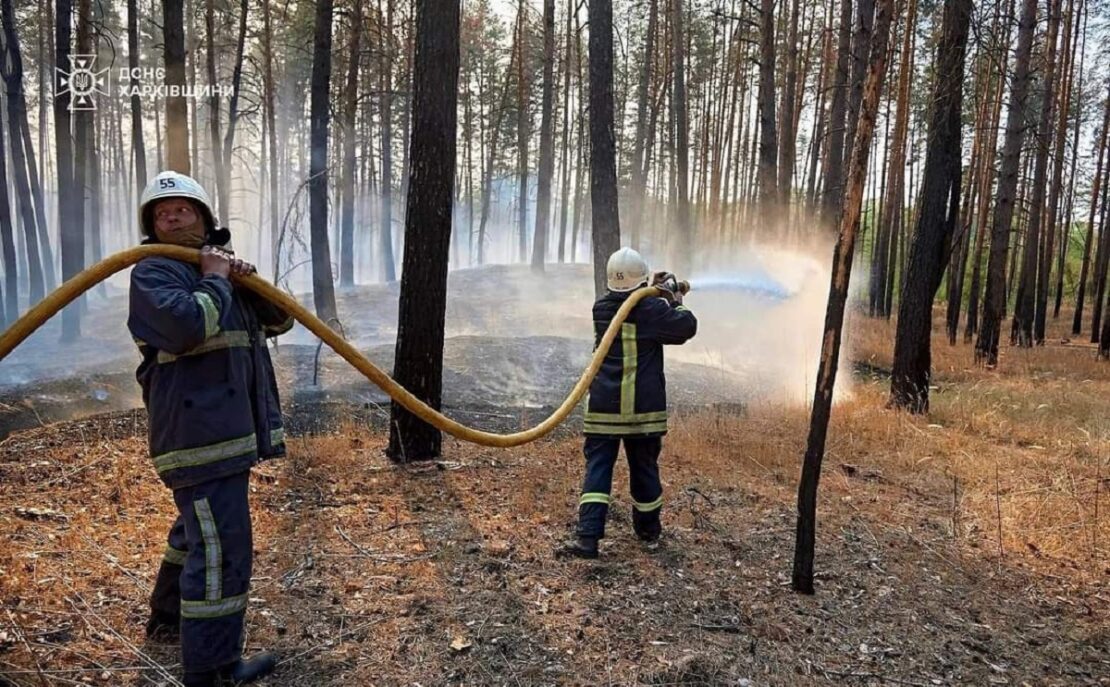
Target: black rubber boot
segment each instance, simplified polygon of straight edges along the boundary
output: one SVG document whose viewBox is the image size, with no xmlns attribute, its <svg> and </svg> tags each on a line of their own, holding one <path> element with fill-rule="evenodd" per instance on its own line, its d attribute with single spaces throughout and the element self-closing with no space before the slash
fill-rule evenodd
<svg viewBox="0 0 1110 687">
<path fill-rule="evenodd" d="M 178 642 L 180 637 L 180 616 L 162 611 L 153 610 L 148 620 L 145 629 L 146 638 L 152 642 L 169 644 Z"/>
<path fill-rule="evenodd" d="M 271 652 L 262 652 L 249 659 L 239 661 L 225 672 L 225 676 L 237 684 L 243 684 L 252 682 L 268 675 L 273 672 L 276 667 L 277 661 L 276 655 Z"/>
<path fill-rule="evenodd" d="M 207 671 L 199 673 L 186 673 L 184 677 L 184 687 L 221 687 L 251 683 L 273 672 L 277 664 L 276 655 L 271 652 L 263 652 L 247 660 L 241 659 L 234 664 L 215 671 Z"/>
<path fill-rule="evenodd" d="M 579 536 L 575 541 L 568 543 L 556 552 L 559 557 L 573 557 L 585 559 L 596 559 L 599 557 L 598 544 L 598 538 Z"/>
</svg>

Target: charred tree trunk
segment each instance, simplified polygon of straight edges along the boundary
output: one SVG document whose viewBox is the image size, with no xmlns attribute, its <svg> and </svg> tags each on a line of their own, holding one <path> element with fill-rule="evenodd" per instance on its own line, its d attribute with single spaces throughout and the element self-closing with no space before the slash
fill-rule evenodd
<svg viewBox="0 0 1110 687">
<path fill-rule="evenodd" d="M 561 150 L 561 191 L 557 259 L 561 265 L 565 260 L 565 249 L 568 214 L 570 201 L 571 175 L 570 136 L 574 119 L 571 115 L 570 107 L 572 36 L 573 36 L 572 19 L 574 8 L 568 3 L 565 33 L 564 55 L 563 120 Z M 653 8 L 659 0 L 652 0 Z"/>
<path fill-rule="evenodd" d="M 1033 340 L 1038 345 L 1045 344 L 1049 288 L 1057 231 L 1057 224 L 1063 180 L 1065 148 L 1071 91 L 1074 75 L 1073 64 L 1077 46 L 1078 31 L 1073 32 L 1073 26 L 1079 25 L 1074 20 L 1075 0 L 1069 0 L 1069 6 L 1064 24 L 1063 41 L 1060 52 L 1063 56 L 1061 73 L 1063 77 L 1063 87 L 1056 90 L 1058 94 L 1056 110 L 1057 122 L 1052 144 L 1054 148 L 1052 165 L 1053 175 L 1049 190 L 1043 247 L 1040 258 L 1039 278 L 1037 283 Z"/>
<path fill-rule="evenodd" d="M 352 18 L 350 44 L 344 97 L 343 136 L 343 163 L 341 187 L 341 200 L 340 285 L 345 286 L 353 286 L 355 282 L 354 247 L 354 214 L 356 159 L 356 119 L 358 107 L 359 64 L 361 59 L 362 15 L 362 0 L 356 0 L 354 6 L 354 14 Z"/>
<path fill-rule="evenodd" d="M 220 104 L 217 90 L 216 51 L 215 4 L 214 0 L 205 0 L 206 66 L 208 84 L 211 89 L 208 100 L 209 128 L 209 139 L 216 181 L 218 212 L 225 222 L 230 215 L 228 204 L 229 195 L 228 182 L 228 175 L 224 167 L 220 133 Z"/>
<path fill-rule="evenodd" d="M 620 230 L 618 208 L 614 119 L 613 77 L 614 68 L 613 47 L 612 0 L 589 0 L 589 114 L 590 136 L 590 183 L 592 214 L 592 247 L 595 285 L 595 292 L 599 297 L 606 292 L 606 264 L 609 256 L 620 248 Z"/>
<path fill-rule="evenodd" d="M 782 203 L 789 202 L 793 180 L 796 154 L 796 121 L 798 113 L 794 110 L 798 87 L 798 31 L 800 8 L 799 0 L 794 0 L 792 4 L 787 45 L 787 63 L 783 101 L 781 136 L 778 163 L 778 189 Z"/>
<path fill-rule="evenodd" d="M 845 119 L 846 115 L 851 51 L 852 0 L 841 0 L 841 8 L 836 69 L 827 128 L 828 134 L 827 154 L 824 167 L 822 199 L 823 220 L 828 226 L 833 226 L 839 213 L 843 198 L 843 172 L 845 140 Z M 853 145 L 849 139 L 848 145 Z"/>
<path fill-rule="evenodd" d="M 672 51 L 674 88 L 672 103 L 675 139 L 676 191 L 675 210 L 677 250 L 673 251 L 675 269 L 681 273 L 687 273 L 690 267 L 689 258 L 692 253 L 689 178 L 689 127 L 687 105 L 685 63 L 686 40 L 683 0 L 671 0 Z"/>
<path fill-rule="evenodd" d="M 165 121 L 166 131 L 167 165 L 171 170 L 187 175 L 192 173 L 189 151 L 188 107 L 184 94 L 186 86 L 186 79 L 184 23 L 184 0 L 162 0 L 163 14 L 163 29 L 165 81 L 169 93 L 165 99 Z"/>
<path fill-rule="evenodd" d="M 913 40 L 916 23 L 917 0 L 909 0 L 908 10 L 905 19 L 899 69 L 899 80 L 891 158 L 888 169 L 881 221 L 876 235 L 875 248 L 878 254 L 872 265 L 873 269 L 869 282 L 870 292 L 870 315 L 888 318 L 892 310 L 887 287 L 895 267 L 894 262 L 890 258 L 893 239 L 904 209 L 904 197 L 903 190 L 909 119 L 909 105 L 910 87 L 913 77 Z"/>
<path fill-rule="evenodd" d="M 993 217 L 986 290 L 983 306 L 983 315 L 976 347 L 976 360 L 991 366 L 997 365 L 1001 323 L 1006 311 L 1006 264 L 1013 218 L 1021 149 L 1025 133 L 1024 118 L 1030 78 L 1029 67 L 1033 34 L 1036 22 L 1036 0 L 1022 0 L 1022 14 L 1020 19 L 1013 75 L 1013 84 L 1007 114 L 1006 133 L 1002 153 L 996 204 Z"/>
<path fill-rule="evenodd" d="M 542 106 L 540 140 L 540 154 L 538 174 L 538 189 L 532 260 L 532 268 L 542 273 L 546 257 L 547 241 L 550 223 L 551 186 L 554 169 L 554 135 L 553 131 L 554 79 L 554 65 L 555 13 L 554 0 L 544 0 L 544 32 L 543 36 L 544 50 Z"/>
<path fill-rule="evenodd" d="M 484 264 L 485 253 L 484 249 L 487 223 L 489 217 L 494 167 L 496 163 L 500 137 L 500 131 L 504 113 L 508 105 L 509 87 L 517 54 L 515 46 L 511 52 L 509 68 L 505 75 L 498 105 L 494 112 L 490 138 L 490 151 L 483 175 L 482 186 L 481 212 L 479 223 L 478 256 L 478 265 Z"/>
<path fill-rule="evenodd" d="M 1046 275 L 1038 275 L 1043 234 L 1050 233 L 1051 229 L 1042 226 L 1046 189 L 1047 168 L 1052 134 L 1052 117 L 1055 100 L 1056 47 L 1059 27 L 1061 0 L 1050 0 L 1047 34 L 1043 60 L 1045 67 L 1039 117 L 1035 136 L 1036 150 L 1029 221 L 1023 248 L 1022 268 L 1014 317 L 1012 340 L 1022 347 L 1032 347 L 1034 343 L 1033 332 L 1034 328 L 1036 295 L 1039 283 L 1046 280 Z"/>
<path fill-rule="evenodd" d="M 442 374 L 448 262 L 451 232 L 456 158 L 457 91 L 460 59 L 459 52 L 460 3 L 456 0 L 416 0 L 417 40 L 414 59 L 413 123 L 410 148 L 412 178 L 408 189 L 404 245 L 416 248 L 404 251 L 394 375 L 397 382 L 435 409 L 441 408 Z M 441 434 L 393 401 L 388 452 L 393 460 L 402 462 L 439 457 L 441 448 Z"/>
<path fill-rule="evenodd" d="M 1104 105 L 1104 113 L 1101 130 L 1101 136 L 1097 145 L 1097 162 L 1095 175 L 1092 184 L 1091 198 L 1083 256 L 1082 260 L 1076 300 L 1076 308 L 1073 321 L 1072 335 L 1077 335 L 1081 334 L 1082 320 L 1090 263 L 1095 236 L 1095 230 L 1099 197 L 1101 189 L 1106 154 L 1110 136 L 1110 93 L 1108 93 Z"/>
<path fill-rule="evenodd" d="M 3 298 L 3 319 L 5 324 L 13 322 L 19 317 L 18 292 L 18 262 L 15 241 L 14 227 L 7 174 L 7 158 L 4 141 L 4 136 L 0 134 L 0 253 L 3 259 L 4 278 Z M 79 306 L 75 304 L 64 310 L 63 316 L 73 310 L 79 316 Z M 65 0 L 60 0 L 60 6 Z"/>
<path fill-rule="evenodd" d="M 396 262 L 393 249 L 392 213 L 393 164 L 392 159 L 392 122 L 393 118 L 392 91 L 392 47 L 390 43 L 390 37 L 393 30 L 393 0 L 387 0 L 382 38 L 380 68 L 381 76 L 380 113 L 382 181 L 381 185 L 380 250 L 384 282 L 389 283 L 396 281 Z"/>
<path fill-rule="evenodd" d="M 6 87 L 6 102 L 11 150 L 12 175 L 22 224 L 25 234 L 25 244 L 27 256 L 30 305 L 35 304 L 43 298 L 45 287 L 43 266 L 39 251 L 38 221 L 46 221 L 43 217 L 36 218 L 34 204 L 32 200 L 22 128 L 26 118 L 26 104 L 23 88 L 23 70 L 22 57 L 14 21 L 14 13 L 11 0 L 3 0 L 0 4 L 3 26 L 5 59 L 3 69 L 3 76 Z"/>
<path fill-rule="evenodd" d="M 268 176 L 268 191 L 271 247 L 271 260 L 273 267 L 273 280 L 275 284 L 279 281 L 280 243 L 278 181 L 278 163 L 276 140 L 275 84 L 273 73 L 274 52 L 273 47 L 273 31 L 270 0 L 262 0 L 263 16 L 263 49 L 264 55 L 263 88 L 265 127 L 268 131 L 267 149 L 269 162 Z"/>
<path fill-rule="evenodd" d="M 759 102 L 760 132 L 759 155 L 759 188 L 762 219 L 765 225 L 770 224 L 776 214 L 774 208 L 778 199 L 777 178 L 778 139 L 776 130 L 775 97 L 775 47 L 774 0 L 761 0 L 760 23 Z"/>
<path fill-rule="evenodd" d="M 631 172 L 632 182 L 632 215 L 630 223 L 630 243 L 632 248 L 639 250 L 642 231 L 641 225 L 644 214 L 646 198 L 647 170 L 645 151 L 647 147 L 649 98 L 653 76 L 653 65 L 655 49 L 655 38 L 658 22 L 658 8 L 659 0 L 650 0 L 643 61 L 637 95 L 637 110 Z M 569 66 L 567 87 L 569 91 Z"/>
<path fill-rule="evenodd" d="M 893 0 L 879 0 L 869 67 L 866 75 L 856 138 L 853 145 L 842 209 L 839 219 L 839 236 L 835 251 L 822 346 L 807 443 L 798 495 L 798 515 L 792 581 L 793 590 L 806 594 L 814 594 L 813 571 L 816 524 L 817 491 L 831 410 L 856 236 L 862 204 L 863 189 L 882 85 L 885 77 L 889 31 L 893 9 Z"/>
<path fill-rule="evenodd" d="M 945 0 L 940 40 L 936 52 L 936 71 L 929 115 L 929 129 L 918 222 L 909 251 L 909 263 L 899 308 L 891 384 L 891 404 L 914 413 L 928 413 L 931 357 L 932 305 L 943 275 L 954 228 L 959 216 L 961 161 L 961 123 L 965 54 L 973 0 Z"/>
<path fill-rule="evenodd" d="M 147 175 L 145 146 L 144 142 L 142 110 L 140 97 L 137 91 L 139 80 L 136 73 L 139 68 L 139 38 L 137 0 L 128 0 L 127 5 L 128 37 L 128 65 L 131 71 L 130 85 L 132 89 L 130 100 L 132 146 L 134 158 L 136 181 L 135 195 L 138 200 L 146 183 Z"/>
<path fill-rule="evenodd" d="M 527 234 L 528 184 L 529 170 L 528 166 L 530 131 L 529 93 L 525 79 L 525 56 L 526 30 L 524 1 L 520 0 L 518 6 L 517 36 L 516 41 L 517 59 L 516 63 L 517 67 L 516 81 L 517 89 L 517 116 L 518 207 L 518 260 L 522 263 L 527 260 Z"/>
<path fill-rule="evenodd" d="M 54 104 L 54 118 L 59 231 L 61 256 L 62 279 L 67 280 L 83 270 L 84 252 L 84 235 L 83 226 L 77 225 L 74 219 L 74 166 L 70 106 L 72 97 L 67 85 L 55 81 Z M 58 69 L 67 70 L 71 69 L 70 52 L 72 33 L 72 0 L 56 0 L 55 23 L 56 65 Z M 62 316 L 62 341 L 74 342 L 80 335 L 80 304 L 74 303 L 64 310 Z M 15 273 L 13 254 L 5 295 L 9 322 L 15 301 Z M 3 199 L 0 203 L 0 217 L 10 216 Z M 0 185 L 5 189 L 2 193 L 6 198 L 6 183 Z"/>
<path fill-rule="evenodd" d="M 222 167 L 227 187 L 230 191 L 230 177 L 232 166 L 232 155 L 234 148 L 234 142 L 239 116 L 239 101 L 241 89 L 246 37 L 249 0 L 241 0 L 235 57 L 232 75 L 231 91 L 228 107 L 228 122 L 224 137 L 221 151 L 222 155 Z M 230 217 L 230 206 L 225 217 L 225 223 Z"/>
<path fill-rule="evenodd" d="M 333 0 L 320 0 L 316 3 L 314 44 L 310 102 L 310 167 L 309 194 L 313 297 L 317 316 L 330 325 L 337 317 L 328 231 L 328 184 L 327 161 L 329 117 L 329 98 L 331 63 Z"/>
</svg>

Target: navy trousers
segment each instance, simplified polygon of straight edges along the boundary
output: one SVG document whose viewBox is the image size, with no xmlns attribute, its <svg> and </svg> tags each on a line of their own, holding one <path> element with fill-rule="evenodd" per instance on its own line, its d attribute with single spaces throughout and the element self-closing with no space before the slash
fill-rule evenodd
<svg viewBox="0 0 1110 687">
<path fill-rule="evenodd" d="M 180 614 L 182 661 L 186 672 L 210 671 L 236 662 L 242 655 L 244 621 L 253 561 L 252 536 L 248 497 L 249 471 L 173 491 L 179 515 L 169 533 L 167 547 L 151 598 L 152 610 L 166 614 Z"/>
<path fill-rule="evenodd" d="M 629 466 L 633 526 L 637 535 L 648 538 L 656 536 L 661 532 L 660 515 L 662 504 L 662 487 L 659 476 L 658 460 L 662 445 L 662 437 L 611 437 L 587 436 L 584 443 L 586 470 L 579 506 L 579 518 L 577 532 L 579 536 L 600 538 L 604 536 L 606 518 L 611 498 L 612 474 L 622 441 Z"/>
</svg>

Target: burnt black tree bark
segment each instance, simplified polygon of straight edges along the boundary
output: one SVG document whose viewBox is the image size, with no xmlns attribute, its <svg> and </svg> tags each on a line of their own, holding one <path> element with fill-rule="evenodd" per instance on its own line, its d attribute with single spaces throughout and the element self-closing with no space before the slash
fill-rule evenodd
<svg viewBox="0 0 1110 687">
<path fill-rule="evenodd" d="M 310 100 L 310 165 L 309 196 L 313 296 L 317 316 L 330 325 L 337 317 L 328 232 L 327 163 L 332 34 L 333 0 L 319 0 L 316 5 L 315 31 Z"/>
<path fill-rule="evenodd" d="M 71 126 L 70 104 L 72 97 L 66 84 L 55 81 L 54 104 L 54 119 L 58 200 L 58 216 L 61 258 L 62 279 L 67 280 L 83 269 L 84 249 L 84 236 L 83 227 L 76 227 L 73 220 L 74 176 L 73 145 Z M 72 34 L 72 0 L 57 0 L 55 7 L 55 40 L 57 69 L 69 71 Z M 62 341 L 74 342 L 80 335 L 80 306 L 75 302 L 62 312 Z M 5 293 L 8 299 L 12 299 L 12 293 Z M 0 212 L 7 214 L 1 207 Z"/>
<path fill-rule="evenodd" d="M 685 68 L 687 35 L 685 29 L 683 0 L 671 0 L 671 10 L 673 78 L 673 96 L 672 101 L 674 130 L 675 184 L 675 219 L 677 231 L 677 250 L 673 251 L 674 269 L 679 273 L 688 273 L 690 268 L 691 240 L 691 218 L 689 180 L 689 120 Z"/>
<path fill-rule="evenodd" d="M 131 71 L 130 85 L 132 89 L 130 100 L 132 149 L 134 156 L 136 187 L 135 189 L 136 199 L 140 197 L 147 180 L 146 154 L 144 140 L 142 110 L 140 97 L 137 89 L 139 82 L 137 70 L 139 69 L 139 38 L 137 0 L 128 0 L 127 5 L 128 37 L 128 65 Z"/>
<path fill-rule="evenodd" d="M 1030 80 L 1029 65 L 1037 11 L 1036 0 L 1022 0 L 1022 10 L 1019 26 L 1011 93 L 1007 113 L 1007 119 L 991 233 L 991 242 L 988 261 L 986 292 L 983 301 L 982 319 L 976 346 L 976 361 L 992 366 L 997 365 L 1001 323 L 1006 311 L 1006 261 L 1009 248 L 1019 172 L 1020 155 L 1026 129 L 1024 119 Z"/>
<path fill-rule="evenodd" d="M 792 578 L 792 589 L 807 594 L 814 594 L 813 571 L 816 524 L 817 492 L 833 397 L 856 237 L 858 230 L 866 172 L 880 96 L 885 76 L 890 26 L 894 0 L 879 0 L 871 46 L 870 61 L 865 78 L 859 120 L 853 145 L 844 197 L 839 219 L 839 235 L 835 251 L 821 353 L 806 449 L 798 493 L 798 516 Z"/>
<path fill-rule="evenodd" d="M 2 68 L 6 89 L 6 101 L 11 150 L 12 176 L 18 200 L 21 223 L 25 233 L 29 286 L 30 304 L 37 303 L 44 295 L 45 284 L 42 261 L 40 257 L 37 223 L 46 219 L 35 215 L 35 207 L 32 201 L 22 127 L 26 119 L 26 103 L 23 88 L 23 67 L 11 0 L 2 0 L 1 9 L 6 58 Z"/>
<path fill-rule="evenodd" d="M 543 31 L 544 58 L 543 68 L 542 103 L 538 181 L 538 188 L 532 259 L 532 269 L 543 272 L 545 262 L 550 224 L 550 214 L 552 178 L 554 173 L 554 135 L 553 131 L 555 11 L 554 0 L 544 0 Z"/>
<path fill-rule="evenodd" d="M 616 146 L 614 124 L 614 104 L 613 81 L 614 77 L 612 7 L 612 0 L 589 0 L 589 117 L 590 139 L 590 183 L 592 218 L 592 247 L 595 287 L 595 292 L 599 297 L 606 292 L 606 266 L 608 257 L 620 247 L 620 234 L 616 164 Z"/>
<path fill-rule="evenodd" d="M 381 92 L 379 97 L 381 146 L 381 193 L 379 246 L 382 265 L 382 278 L 386 283 L 396 282 L 396 263 L 393 250 L 392 211 L 392 195 L 393 173 L 392 148 L 393 96 L 392 89 L 392 62 L 393 0 L 385 0 L 383 36 L 379 50 L 381 54 L 379 65 L 381 84 Z"/>
<path fill-rule="evenodd" d="M 1047 31 L 1043 57 L 1044 73 L 1041 97 L 1041 105 L 1035 137 L 1036 151 L 1029 217 L 1023 248 L 1021 272 L 1014 315 L 1011 340 L 1022 347 L 1031 347 L 1034 343 L 1034 332 L 1036 297 L 1039 282 L 1047 280 L 1047 274 L 1038 275 L 1044 233 L 1052 232 L 1052 227 L 1043 227 L 1049 153 L 1052 136 L 1052 119 L 1055 100 L 1056 45 L 1060 20 L 1061 0 L 1050 0 Z"/>
<path fill-rule="evenodd" d="M 4 137 L 0 134 L 0 251 L 4 270 L 3 309 L 3 318 L 6 323 L 13 322 L 19 317 L 18 300 L 18 279 L 17 254 L 14 238 L 12 213 L 7 175 L 7 156 L 5 152 Z M 79 306 L 76 303 L 63 312 L 63 317 L 70 311 L 76 311 L 79 317 Z"/>
<path fill-rule="evenodd" d="M 439 409 L 442 397 L 442 373 L 447 279 L 455 180 L 460 11 L 460 0 L 416 0 L 417 28 L 414 62 L 411 145 L 411 178 L 408 189 L 394 379 L 433 408 Z M 441 433 L 392 402 L 388 455 L 395 461 L 430 459 L 441 455 Z"/>
<path fill-rule="evenodd" d="M 355 282 L 354 267 L 354 215 L 356 159 L 356 118 L 358 106 L 358 77 L 361 55 L 362 25 L 363 21 L 362 0 L 355 0 L 351 28 L 350 45 L 344 94 L 342 179 L 341 183 L 340 280 L 341 286 L 353 286 Z"/>
<path fill-rule="evenodd" d="M 165 98 L 167 165 L 171 170 L 187 175 L 192 173 L 189 149 L 188 107 L 184 95 L 172 95 L 173 92 L 183 93 L 186 86 L 184 19 L 183 0 L 162 0 L 165 82 L 171 93 Z"/>
<path fill-rule="evenodd" d="M 760 45 L 758 105 L 760 125 L 759 146 L 759 194 L 761 215 L 764 223 L 769 224 L 774 218 L 778 199 L 777 176 L 778 141 L 776 128 L 775 75 L 775 31 L 774 12 L 775 0 L 761 0 L 760 21 Z"/>
<path fill-rule="evenodd" d="M 841 206 L 843 198 L 843 172 L 845 140 L 845 120 L 847 105 L 847 96 L 851 51 L 852 0 L 841 0 L 841 11 L 838 32 L 838 44 L 835 74 L 827 126 L 828 137 L 827 154 L 823 171 L 822 212 L 824 222 L 830 225 L 834 223 Z M 849 139 L 847 146 L 853 144 Z"/>
<path fill-rule="evenodd" d="M 927 413 L 929 406 L 929 385 L 931 374 L 931 339 L 933 302 L 946 265 L 954 227 L 959 216 L 961 161 L 961 125 L 965 56 L 973 0 L 945 0 L 940 41 L 937 46 L 926 156 L 917 225 L 910 247 L 908 265 L 899 306 L 891 385 L 891 404 L 914 413 Z"/>
<path fill-rule="evenodd" d="M 1108 92 L 1104 105 L 1104 112 L 1100 136 L 1097 144 L 1097 160 L 1096 169 L 1092 184 L 1092 189 L 1087 228 L 1079 280 L 1077 286 L 1076 307 L 1073 320 L 1072 334 L 1076 336 L 1081 333 L 1082 321 L 1093 245 L 1095 236 L 1098 202 L 1103 174 L 1103 168 L 1108 144 L 1110 144 L 1110 92 Z"/>
</svg>

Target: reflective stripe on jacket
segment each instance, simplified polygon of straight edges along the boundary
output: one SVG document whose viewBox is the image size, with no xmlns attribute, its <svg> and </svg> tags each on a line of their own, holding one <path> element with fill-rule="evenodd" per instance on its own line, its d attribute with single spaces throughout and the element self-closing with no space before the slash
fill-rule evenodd
<svg viewBox="0 0 1110 687">
<path fill-rule="evenodd" d="M 683 344 L 697 333 L 697 320 L 691 311 L 682 305 L 674 306 L 664 298 L 647 298 L 635 306 L 623 324 L 590 388 L 584 425 L 584 434 L 604 436 L 648 436 L 665 434 L 667 430 L 666 387 L 662 345 Z M 616 313 L 631 293 L 609 292 L 593 305 L 596 348 Z"/>
<path fill-rule="evenodd" d="M 283 455 L 285 451 L 279 396 L 265 337 L 287 332 L 294 322 L 287 314 L 244 289 L 234 289 L 228 280 L 216 275 L 202 276 L 196 266 L 166 258 L 152 257 L 139 262 L 131 273 L 129 327 L 143 357 L 136 374 L 148 413 L 149 450 L 157 473 L 168 487 L 178 489 L 247 470 L 260 459 Z"/>
</svg>

